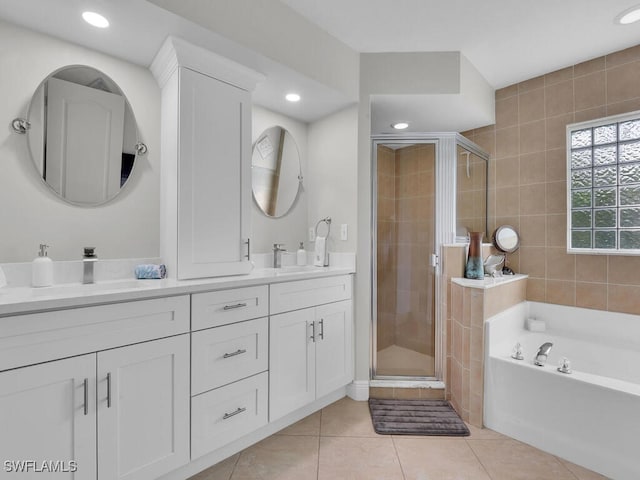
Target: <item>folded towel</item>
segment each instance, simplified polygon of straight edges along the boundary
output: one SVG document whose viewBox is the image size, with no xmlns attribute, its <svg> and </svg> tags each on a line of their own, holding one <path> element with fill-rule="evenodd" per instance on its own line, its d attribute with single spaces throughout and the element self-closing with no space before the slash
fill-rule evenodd
<svg viewBox="0 0 640 480">
<path fill-rule="evenodd" d="M 135 267 L 135 275 L 137 279 L 161 279 L 166 277 L 166 266 L 163 264 L 143 264 Z"/>
<path fill-rule="evenodd" d="M 314 266 L 325 266 L 326 252 L 326 238 L 321 236 L 317 236 L 315 240 L 314 257 Z"/>
</svg>

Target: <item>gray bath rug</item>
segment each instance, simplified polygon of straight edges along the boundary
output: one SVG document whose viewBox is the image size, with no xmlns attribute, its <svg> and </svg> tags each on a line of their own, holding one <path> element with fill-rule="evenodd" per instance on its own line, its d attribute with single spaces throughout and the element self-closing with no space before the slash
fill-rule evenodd
<svg viewBox="0 0 640 480">
<path fill-rule="evenodd" d="M 368 402 L 375 432 L 379 434 L 412 435 L 439 436 L 469 436 L 470 432 L 465 424 L 447 401 L 443 400 L 413 400 L 375 399 L 371 398 Z"/>
</svg>

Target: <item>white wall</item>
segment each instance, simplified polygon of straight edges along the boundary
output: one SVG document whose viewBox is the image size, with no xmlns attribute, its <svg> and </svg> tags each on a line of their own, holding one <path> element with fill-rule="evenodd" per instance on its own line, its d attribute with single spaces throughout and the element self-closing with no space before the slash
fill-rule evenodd
<svg viewBox="0 0 640 480">
<path fill-rule="evenodd" d="M 159 88 L 149 70 L 102 54 L 0 21 L 0 106 L 0 115 L 5 125 L 0 134 L 0 263 L 31 261 L 36 254 L 40 243 L 51 244 L 50 255 L 54 260 L 80 259 L 83 246 L 96 246 L 99 258 L 155 257 L 159 255 L 159 223 L 160 95 Z M 118 84 L 128 99 L 136 116 L 141 138 L 149 148 L 147 156 L 137 161 L 132 177 L 117 198 L 103 206 L 92 208 L 85 208 L 69 205 L 56 197 L 39 177 L 29 155 L 26 138 L 13 132 L 8 126 L 13 118 L 26 116 L 31 97 L 42 80 L 55 70 L 65 65 L 88 65 L 104 72 Z"/>
<path fill-rule="evenodd" d="M 263 131 L 275 125 L 283 127 L 291 133 L 297 145 L 300 156 L 303 179 L 303 189 L 293 209 L 285 216 L 278 218 L 267 217 L 258 207 L 256 203 L 252 200 L 252 253 L 266 253 L 271 252 L 274 243 L 283 243 L 288 251 L 296 251 L 300 241 L 305 241 L 305 248 L 309 249 L 306 241 L 307 209 L 308 195 L 307 191 L 308 175 L 308 158 L 309 152 L 307 139 L 308 133 L 307 125 L 291 118 L 254 105 L 252 111 L 252 145 L 257 140 Z"/>
<path fill-rule="evenodd" d="M 191 0 L 149 0 L 150 2 L 196 23 L 278 62 L 355 100 L 358 92 L 358 53 L 323 30 L 283 3 L 276 1 L 254 0 L 217 0 L 213 1 Z"/>
<path fill-rule="evenodd" d="M 358 106 L 352 106 L 311 124 L 309 128 L 309 172 L 307 177 L 308 193 L 308 225 L 313 228 L 321 218 L 331 217 L 332 221 L 328 249 L 335 252 L 355 252 L 357 244 L 357 158 Z M 340 224 L 347 224 L 348 238 L 345 242 L 340 239 Z"/>
</svg>

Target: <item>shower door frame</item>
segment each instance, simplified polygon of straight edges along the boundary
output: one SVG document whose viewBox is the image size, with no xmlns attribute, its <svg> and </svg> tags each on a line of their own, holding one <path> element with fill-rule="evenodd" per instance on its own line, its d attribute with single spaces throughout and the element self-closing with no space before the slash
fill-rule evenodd
<svg viewBox="0 0 640 480">
<path fill-rule="evenodd" d="M 432 132 L 428 133 L 388 134 L 372 135 L 371 158 L 371 246 L 372 250 L 371 271 L 371 333 L 370 386 L 422 386 L 434 388 L 444 388 L 444 381 L 446 374 L 446 350 L 445 346 L 446 312 L 443 306 L 443 295 L 441 249 L 444 244 L 456 243 L 456 188 L 449 188 L 457 185 L 457 147 L 460 146 L 486 161 L 488 170 L 489 155 L 473 142 L 456 132 Z M 434 320 L 435 324 L 434 341 L 434 376 L 389 376 L 377 375 L 377 196 L 378 192 L 377 171 L 377 146 L 389 144 L 400 145 L 435 144 L 435 190 L 434 255 L 435 262 L 431 263 L 434 270 Z M 488 222 L 488 202 L 485 215 Z"/>
</svg>

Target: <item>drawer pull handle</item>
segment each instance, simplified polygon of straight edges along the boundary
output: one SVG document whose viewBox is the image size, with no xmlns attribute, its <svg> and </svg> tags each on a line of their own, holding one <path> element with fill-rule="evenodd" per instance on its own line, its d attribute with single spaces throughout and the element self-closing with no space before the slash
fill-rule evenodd
<svg viewBox="0 0 640 480">
<path fill-rule="evenodd" d="M 237 351 L 230 353 L 225 353 L 223 356 L 224 359 L 228 358 L 243 354 L 247 352 L 247 350 L 245 349 L 238 349 Z"/>
<path fill-rule="evenodd" d="M 89 403 L 88 394 L 88 378 L 85 378 L 83 383 L 84 389 L 84 415 L 88 415 L 88 401 Z"/>
<path fill-rule="evenodd" d="M 106 379 L 107 385 L 107 408 L 111 408 L 111 373 L 107 373 Z"/>
<path fill-rule="evenodd" d="M 322 319 L 319 321 L 320 327 L 320 331 L 319 336 L 322 341 L 324 338 L 324 319 Z"/>
<path fill-rule="evenodd" d="M 229 413 L 225 413 L 222 418 L 224 420 L 228 419 L 234 416 L 244 412 L 246 411 L 246 408 L 242 407 L 239 408 L 233 412 Z"/>
<path fill-rule="evenodd" d="M 239 304 L 229 305 L 225 305 L 223 308 L 223 310 L 231 310 L 239 308 L 242 308 L 247 306 L 247 303 L 237 303 Z"/>
<path fill-rule="evenodd" d="M 315 322 L 311 322 L 309 326 L 311 327 L 312 331 L 312 333 L 310 337 L 309 337 L 315 344 L 316 340 L 316 326 Z"/>
</svg>

